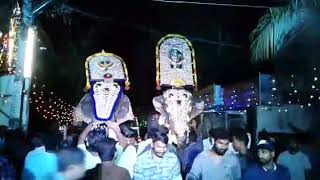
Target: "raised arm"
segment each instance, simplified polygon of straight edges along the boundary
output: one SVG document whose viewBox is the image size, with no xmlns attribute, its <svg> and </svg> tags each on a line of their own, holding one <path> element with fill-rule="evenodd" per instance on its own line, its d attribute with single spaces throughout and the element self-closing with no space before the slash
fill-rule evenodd
<svg viewBox="0 0 320 180">
<path fill-rule="evenodd" d="M 92 123 L 88 124 L 87 126 L 80 135 L 78 139 L 78 145 L 81 144 L 85 144 L 85 140 L 92 127 Z"/>
<path fill-rule="evenodd" d="M 126 136 L 125 138 L 121 132 L 120 128 L 117 122 L 109 121 L 107 121 L 107 123 L 108 127 L 114 131 L 118 139 L 119 143 L 119 145 L 123 147 L 125 149 L 128 144 L 128 142 L 126 138 Z"/>
</svg>

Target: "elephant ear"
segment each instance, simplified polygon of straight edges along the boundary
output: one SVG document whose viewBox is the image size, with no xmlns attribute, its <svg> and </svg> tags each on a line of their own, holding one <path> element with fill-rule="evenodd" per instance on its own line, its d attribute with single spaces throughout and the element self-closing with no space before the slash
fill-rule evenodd
<svg viewBox="0 0 320 180">
<path fill-rule="evenodd" d="M 166 108 L 164 96 L 162 95 L 154 97 L 152 103 L 153 101 L 153 105 L 156 111 L 160 113 L 160 116 L 158 120 L 158 124 L 160 125 L 164 125 L 169 122 L 169 117 L 168 113 L 167 113 L 165 108 Z"/>
<path fill-rule="evenodd" d="M 204 101 L 199 98 L 195 96 L 193 96 L 193 100 L 192 103 L 193 101 L 192 109 L 190 114 L 190 118 L 192 119 L 196 117 L 202 113 L 204 108 Z"/>
<path fill-rule="evenodd" d="M 123 94 L 121 98 L 115 113 L 115 121 L 119 123 L 117 124 L 120 124 L 129 120 L 133 120 L 134 119 L 134 115 L 133 115 L 131 103 L 128 97 L 124 94 Z"/>
<path fill-rule="evenodd" d="M 153 98 L 152 102 L 155 109 L 155 110 L 161 114 L 163 114 L 165 111 L 165 103 L 164 96 L 162 95 L 158 96 L 157 96 Z"/>
<path fill-rule="evenodd" d="M 91 102 L 91 98 L 90 94 L 85 94 L 87 95 L 84 95 L 74 110 L 75 121 L 77 122 L 82 121 L 88 124 L 89 123 L 90 123 L 94 120 L 93 111 L 93 107 Z"/>
</svg>

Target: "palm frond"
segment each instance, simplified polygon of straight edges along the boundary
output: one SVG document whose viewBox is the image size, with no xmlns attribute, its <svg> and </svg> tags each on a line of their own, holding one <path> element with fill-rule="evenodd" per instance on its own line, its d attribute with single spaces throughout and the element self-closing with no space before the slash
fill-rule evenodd
<svg viewBox="0 0 320 180">
<path fill-rule="evenodd" d="M 293 36 L 304 25 L 308 18 L 312 16 L 311 10 L 320 10 L 320 0 L 293 0 L 291 4 L 285 7 L 274 8 L 270 8 L 266 14 L 260 19 L 258 24 L 256 28 L 251 32 L 250 37 L 251 44 L 250 48 L 252 61 L 259 62 L 265 60 L 272 59 L 284 44 L 288 36 Z"/>
</svg>

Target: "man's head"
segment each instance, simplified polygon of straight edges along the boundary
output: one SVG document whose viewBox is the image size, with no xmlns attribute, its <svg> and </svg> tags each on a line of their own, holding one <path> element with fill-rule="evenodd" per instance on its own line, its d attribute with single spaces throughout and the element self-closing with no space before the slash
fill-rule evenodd
<svg viewBox="0 0 320 180">
<path fill-rule="evenodd" d="M 149 120 L 159 121 L 158 120 L 160 116 L 160 113 L 159 113 L 155 111 L 151 113 Z"/>
<path fill-rule="evenodd" d="M 59 172 L 63 173 L 66 179 L 74 180 L 79 179 L 83 177 L 85 172 L 84 161 L 84 155 L 83 151 L 77 148 L 67 148 L 62 150 L 57 153 L 58 160 L 58 164 Z"/>
<path fill-rule="evenodd" d="M 221 156 L 223 156 L 227 150 L 228 149 L 229 141 L 229 135 L 227 131 L 221 128 L 222 129 L 218 128 L 220 129 L 216 129 L 213 135 L 214 141 L 214 143 L 212 149 L 215 153 Z"/>
<path fill-rule="evenodd" d="M 260 140 L 258 144 L 257 143 L 257 147 L 259 162 L 263 165 L 273 162 L 273 158 L 275 157 L 275 151 L 273 143 L 267 140 Z"/>
<path fill-rule="evenodd" d="M 86 138 L 87 142 L 88 150 L 92 152 L 97 152 L 97 146 L 99 142 L 106 138 L 106 132 L 101 129 L 94 129 L 92 130 L 91 130 L 88 134 Z"/>
<path fill-rule="evenodd" d="M 232 143 L 234 150 L 235 150 L 239 152 L 243 152 L 242 151 L 247 148 L 247 145 L 249 141 L 248 135 L 246 134 L 245 130 L 241 129 L 235 131 L 234 132 L 232 136 Z"/>
<path fill-rule="evenodd" d="M 119 125 L 121 133 L 124 137 L 126 137 L 127 140 L 129 144 L 136 144 L 136 138 L 138 137 L 138 133 L 137 130 L 136 130 L 131 127 L 135 126 L 133 125 L 133 121 L 127 121 Z"/>
<path fill-rule="evenodd" d="M 197 140 L 197 135 L 196 131 L 192 130 L 189 132 L 189 143 L 196 142 Z"/>
<path fill-rule="evenodd" d="M 114 157 L 116 150 L 115 146 L 116 142 L 114 139 L 110 138 L 105 138 L 105 139 L 99 142 L 97 146 L 99 156 L 102 162 L 108 161 L 112 161 L 114 158 Z"/>
<path fill-rule="evenodd" d="M 290 139 L 289 140 L 288 145 L 288 149 L 289 153 L 294 154 L 298 152 L 300 148 L 300 146 L 296 139 L 292 138 Z"/>
<path fill-rule="evenodd" d="M 151 146 L 152 146 L 152 150 L 153 154 L 160 158 L 162 158 L 165 153 L 167 149 L 168 140 L 169 140 L 167 135 L 166 134 L 159 131 L 157 132 L 156 132 L 152 138 L 153 142 Z"/>
<path fill-rule="evenodd" d="M 36 133 L 33 137 L 31 141 L 31 143 L 34 148 L 40 147 L 45 145 L 44 142 L 44 135 L 40 133 Z"/>
<path fill-rule="evenodd" d="M 215 130 L 214 128 L 210 128 L 208 132 L 208 138 L 214 139 L 212 138 L 214 138 L 214 134 Z"/>
</svg>

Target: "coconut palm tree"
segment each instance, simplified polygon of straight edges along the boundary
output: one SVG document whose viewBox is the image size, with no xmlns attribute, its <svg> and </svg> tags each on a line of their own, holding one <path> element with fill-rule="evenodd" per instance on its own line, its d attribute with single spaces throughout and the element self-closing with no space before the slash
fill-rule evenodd
<svg viewBox="0 0 320 180">
<path fill-rule="evenodd" d="M 252 32 L 250 36 L 251 46 L 251 53 L 252 61 L 256 63 L 266 60 L 271 59 L 276 56 L 280 49 L 284 47 L 296 34 L 304 29 L 312 21 L 310 21 L 315 12 L 320 11 L 320 0 L 291 0 L 290 4 L 284 7 L 270 8 L 266 13 L 260 20 L 256 28 Z"/>
</svg>

